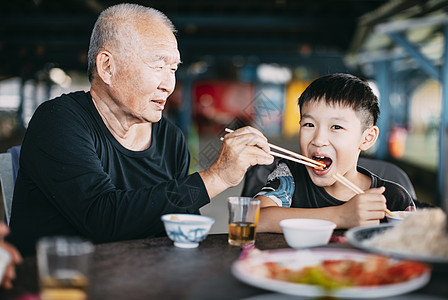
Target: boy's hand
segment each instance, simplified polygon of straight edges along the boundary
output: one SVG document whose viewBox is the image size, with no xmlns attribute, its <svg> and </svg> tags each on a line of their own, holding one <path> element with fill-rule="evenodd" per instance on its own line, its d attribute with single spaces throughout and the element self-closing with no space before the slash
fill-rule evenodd
<svg viewBox="0 0 448 300">
<path fill-rule="evenodd" d="M 368 190 L 363 194 L 359 194 L 355 196 L 346 203 L 340 206 L 341 210 L 342 210 L 340 215 L 342 219 L 339 227 L 344 228 L 350 228 L 363 225 L 372 225 L 379 224 L 379 220 L 385 218 L 386 200 L 383 194 L 385 190 L 385 186 Z"/>
</svg>

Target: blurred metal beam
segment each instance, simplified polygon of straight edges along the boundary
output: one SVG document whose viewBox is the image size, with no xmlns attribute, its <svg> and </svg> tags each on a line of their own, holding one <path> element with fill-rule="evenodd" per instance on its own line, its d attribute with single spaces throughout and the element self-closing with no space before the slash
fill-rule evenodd
<svg viewBox="0 0 448 300">
<path fill-rule="evenodd" d="M 417 61 L 422 69 L 430 76 L 435 80 L 440 81 L 440 72 L 438 68 L 434 66 L 432 62 L 423 55 L 420 50 L 409 41 L 402 33 L 394 32 L 390 32 L 388 35 L 393 41 L 407 51 L 407 53 Z"/>
<path fill-rule="evenodd" d="M 442 100 L 439 133 L 439 155 L 438 178 L 438 196 L 441 206 L 448 215 L 448 161 L 447 157 L 448 145 L 448 24 L 445 24 L 444 29 L 444 46 L 443 63 L 441 75 L 442 96 Z M 448 221 L 447 223 L 447 230 L 448 228 Z"/>
<path fill-rule="evenodd" d="M 390 130 L 390 119 L 391 114 L 390 107 L 390 98 L 389 100 L 390 92 L 390 62 L 386 60 L 382 60 L 375 64 L 376 75 L 375 79 L 378 85 L 379 94 L 380 94 L 379 98 L 380 114 L 377 124 L 380 130 L 380 133 L 378 139 L 378 144 L 375 156 L 381 160 L 385 160 L 389 154 L 388 147 L 388 142 Z"/>
<path fill-rule="evenodd" d="M 241 29 L 254 28 L 258 30 L 267 28 L 270 29 L 280 30 L 287 29 L 291 30 L 297 28 L 309 31 L 323 30 L 328 30 L 328 24 L 333 24 L 335 27 L 340 28 L 340 26 L 353 26 L 353 20 L 346 18 L 342 18 L 337 15 L 331 17 L 323 16 L 310 16 L 305 14 L 292 16 L 278 15 L 279 16 L 265 15 L 243 15 L 243 16 L 223 14 L 204 15 L 200 14 L 192 15 L 167 14 L 177 28 L 181 28 L 194 25 L 204 27 L 208 29 L 232 30 L 236 27 Z"/>
<path fill-rule="evenodd" d="M 273 63 L 281 65 L 287 65 L 291 67 L 305 67 L 313 69 L 315 71 L 325 74 L 339 72 L 349 72 L 349 71 L 343 60 L 342 55 L 333 53 L 334 54 L 318 54 L 302 55 L 299 53 L 294 54 L 289 52 L 282 53 L 281 51 L 276 53 L 248 54 L 241 55 L 241 53 L 224 53 L 209 55 L 204 53 L 200 54 L 198 53 L 186 53 L 190 61 L 193 60 L 199 61 L 203 60 L 211 63 L 220 62 L 231 62 L 236 58 L 240 58 L 246 65 L 246 62 L 250 64 L 267 63 Z"/>
<path fill-rule="evenodd" d="M 402 21 L 384 22 L 388 19 L 401 14 L 412 23 L 411 27 L 417 27 L 423 25 L 423 23 L 440 23 L 437 16 L 422 18 L 419 17 L 427 15 L 439 10 L 444 9 L 448 6 L 448 0 L 425 1 L 417 0 L 391 0 L 374 10 L 365 14 L 359 18 L 358 25 L 355 32 L 347 54 L 352 56 L 361 50 L 362 46 L 371 34 L 386 34 L 390 27 L 402 26 L 400 30 L 410 29 L 405 27 L 410 24 L 404 24 L 408 21 Z M 384 24 L 384 27 L 382 27 L 377 24 Z M 396 27 L 393 31 L 398 31 Z"/>
<path fill-rule="evenodd" d="M 361 48 L 364 43 L 368 38 L 372 31 L 372 28 L 378 24 L 384 22 L 388 18 L 408 9 L 417 5 L 421 4 L 421 0 L 393 0 L 395 1 L 390 1 L 382 5 L 373 11 L 369 12 L 365 14 L 359 18 L 358 25 L 348 51 L 348 55 L 353 55 L 357 53 Z"/>
<path fill-rule="evenodd" d="M 376 34 L 387 34 L 397 32 L 402 32 L 408 30 L 416 29 L 418 28 L 431 26 L 442 25 L 448 23 L 448 15 L 444 14 L 439 14 L 441 15 L 436 15 L 428 17 L 420 18 L 417 19 L 415 18 L 403 20 L 384 23 L 377 25 L 374 30 Z"/>
<path fill-rule="evenodd" d="M 96 15 L 82 14 L 77 14 L 73 15 L 69 14 L 46 14 L 30 15 L 24 14 L 18 15 L 18 14 L 9 16 L 0 14 L 1 18 L 0 25 L 0 31 L 6 31 L 11 34 L 17 33 L 25 29 L 31 32 L 45 30 L 49 30 L 46 34 L 62 31 L 72 30 L 73 31 L 83 29 L 91 32 L 92 29 L 97 17 Z"/>
</svg>

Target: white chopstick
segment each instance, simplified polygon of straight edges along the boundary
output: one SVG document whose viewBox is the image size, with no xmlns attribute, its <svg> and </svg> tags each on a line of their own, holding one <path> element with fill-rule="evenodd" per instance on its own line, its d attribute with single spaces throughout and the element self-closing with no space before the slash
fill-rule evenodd
<svg viewBox="0 0 448 300">
<path fill-rule="evenodd" d="M 295 157 L 295 158 L 276 152 L 272 151 L 268 152 L 272 155 L 293 161 L 299 163 L 315 168 L 325 168 L 326 166 L 325 164 L 319 161 L 314 160 L 307 157 L 291 151 L 275 145 L 268 143 L 271 149 L 272 148 L 288 154 Z M 230 133 L 235 131 L 225 127 L 225 131 Z"/>
<path fill-rule="evenodd" d="M 337 173 L 333 175 L 334 178 L 341 183 L 351 190 L 357 194 L 363 194 L 364 192 L 364 191 L 346 178 L 342 175 L 339 173 Z"/>
<path fill-rule="evenodd" d="M 270 150 L 269 154 L 295 162 L 299 163 L 315 168 L 322 168 L 322 166 L 314 164 L 314 163 L 309 162 L 291 157 L 277 152 L 271 151 Z"/>
<path fill-rule="evenodd" d="M 364 192 L 364 191 L 352 182 L 339 173 L 337 173 L 333 175 L 333 179 L 334 178 L 348 188 L 357 194 L 363 194 Z M 385 211 L 387 215 L 394 217 L 398 217 L 388 209 L 386 208 Z"/>
</svg>

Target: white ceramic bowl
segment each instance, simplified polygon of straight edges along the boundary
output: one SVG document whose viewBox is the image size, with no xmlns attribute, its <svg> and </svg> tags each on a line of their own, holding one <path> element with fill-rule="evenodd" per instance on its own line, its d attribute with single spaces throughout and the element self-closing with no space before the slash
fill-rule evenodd
<svg viewBox="0 0 448 300">
<path fill-rule="evenodd" d="M 391 217 L 393 216 L 386 215 L 387 221 L 388 219 L 388 223 L 392 223 L 393 224 L 401 222 L 401 221 L 409 215 L 413 213 L 413 211 L 392 211 L 392 213 L 397 217 Z"/>
<path fill-rule="evenodd" d="M 213 218 L 205 216 L 189 214 L 166 214 L 161 217 L 162 221 L 164 222 L 165 230 L 169 238 L 174 241 L 174 246 L 182 248 L 194 248 L 198 247 L 199 243 L 207 237 L 211 227 L 215 221 Z"/>
<path fill-rule="evenodd" d="M 314 219 L 302 219 L 298 218 L 296 219 L 285 219 L 280 222 L 284 235 L 286 241 L 289 246 L 296 249 L 317 246 L 327 244 L 337 224 L 326 220 Z"/>
</svg>

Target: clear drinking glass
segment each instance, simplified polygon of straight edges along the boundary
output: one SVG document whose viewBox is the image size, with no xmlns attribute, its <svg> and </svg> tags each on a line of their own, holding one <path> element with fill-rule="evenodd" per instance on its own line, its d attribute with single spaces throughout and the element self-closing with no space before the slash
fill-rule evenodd
<svg viewBox="0 0 448 300">
<path fill-rule="evenodd" d="M 260 200 L 248 197 L 229 197 L 228 202 L 229 220 L 228 224 L 229 232 L 228 241 L 230 245 L 240 246 L 246 244 L 255 244 L 256 230 L 258 222 L 260 207 Z"/>
<path fill-rule="evenodd" d="M 0 248 L 0 280 L 2 279 L 7 267 L 11 261 L 11 257 L 8 251 L 3 248 Z"/>
<path fill-rule="evenodd" d="M 41 293 L 41 300 L 60 300 L 64 299 L 79 300 L 87 299 L 89 280 L 89 266 L 94 248 L 91 242 L 75 237 L 46 237 L 39 240 L 37 244 L 37 258 L 39 278 Z"/>
</svg>

